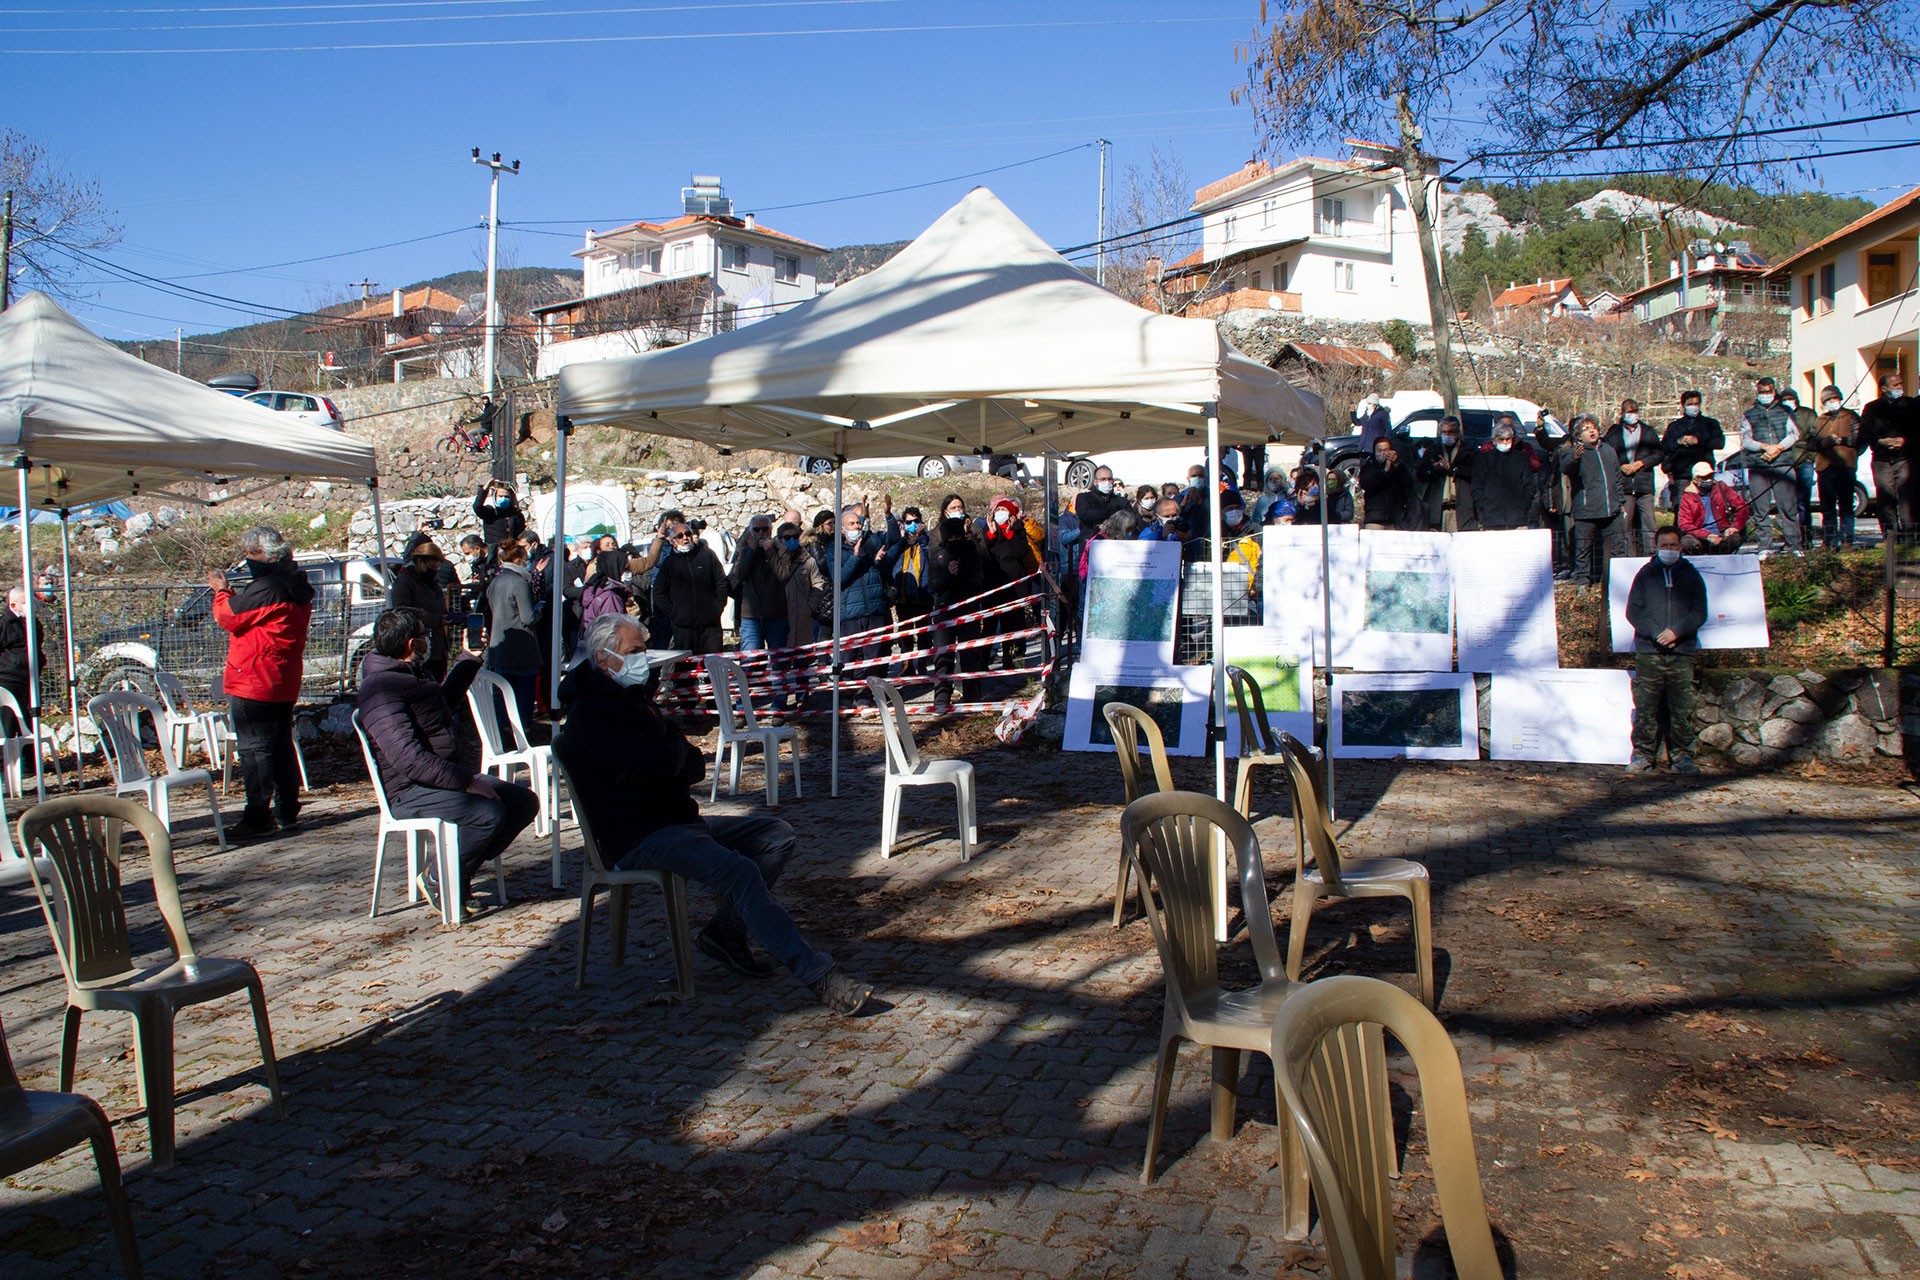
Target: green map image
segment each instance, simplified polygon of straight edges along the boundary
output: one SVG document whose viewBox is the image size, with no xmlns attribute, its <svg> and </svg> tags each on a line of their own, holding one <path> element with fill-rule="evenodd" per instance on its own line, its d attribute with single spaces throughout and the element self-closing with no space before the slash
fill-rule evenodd
<svg viewBox="0 0 1920 1280">
<path fill-rule="evenodd" d="M 1086 621 L 1083 639 L 1128 642 L 1171 642 L 1175 634 L 1175 606 L 1176 580 L 1163 578 L 1125 578 L 1091 577 L 1087 585 Z"/>
<path fill-rule="evenodd" d="M 1367 573 L 1366 629 L 1402 633 L 1447 634 L 1450 628 L 1450 583 L 1446 574 L 1398 571 L 1372 570 Z"/>
<path fill-rule="evenodd" d="M 1459 747 L 1463 740 L 1460 692 L 1449 689 L 1409 689 L 1345 690 L 1342 703 L 1343 737 L 1347 746 L 1406 749 Z"/>
<path fill-rule="evenodd" d="M 1233 660 L 1233 665 L 1245 670 L 1253 679 L 1260 692 L 1265 711 L 1270 715 L 1303 710 L 1299 660 L 1291 657 L 1273 654 L 1241 654 Z"/>
<path fill-rule="evenodd" d="M 1185 691 L 1178 685 L 1150 685 L 1100 684 L 1095 686 L 1089 743 L 1096 746 L 1113 746 L 1111 728 L 1104 717 L 1107 703 L 1117 701 L 1131 705 L 1146 713 L 1159 727 L 1168 751 L 1177 751 L 1181 741 L 1182 712 L 1185 701 Z"/>
</svg>

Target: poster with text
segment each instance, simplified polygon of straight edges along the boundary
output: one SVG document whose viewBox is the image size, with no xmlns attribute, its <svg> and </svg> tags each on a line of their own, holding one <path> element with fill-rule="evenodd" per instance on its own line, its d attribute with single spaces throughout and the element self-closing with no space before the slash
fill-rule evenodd
<svg viewBox="0 0 1920 1280">
<path fill-rule="evenodd" d="M 1114 742 L 1104 711 L 1109 702 L 1127 703 L 1145 712 L 1160 730 L 1168 755 L 1201 756 L 1206 753 L 1207 718 L 1211 703 L 1211 668 L 1198 666 L 1124 669 L 1100 669 L 1085 660 L 1075 665 L 1071 674 L 1063 750 L 1113 752 Z"/>
<path fill-rule="evenodd" d="M 1490 758 L 1494 760 L 1543 761 L 1624 765 L 1630 761 L 1632 717 L 1631 672 L 1610 670 L 1557 670 L 1533 672 L 1495 672 L 1490 681 Z"/>
<path fill-rule="evenodd" d="M 1698 635 L 1699 649 L 1724 649 L 1767 648 L 1770 644 L 1760 563 L 1756 556 L 1746 555 L 1688 557 L 1685 561 L 1701 573 L 1707 591 L 1707 618 Z M 1651 563 L 1660 572 L 1656 561 L 1624 558 L 1609 562 L 1609 598 L 1613 652 L 1633 652 L 1634 635 L 1625 610 L 1634 576 Z"/>
<path fill-rule="evenodd" d="M 1268 722 L 1274 730 L 1288 732 L 1307 744 L 1314 742 L 1313 685 L 1313 663 L 1298 657 L 1291 646 L 1265 632 L 1264 628 L 1226 628 L 1224 635 L 1227 664 L 1244 669 L 1258 687 Z M 1226 717 L 1227 754 L 1238 757 L 1242 749 L 1237 697 L 1231 681 L 1228 687 L 1229 702 Z"/>
<path fill-rule="evenodd" d="M 1551 534 L 1545 530 L 1514 530 L 1458 533 L 1452 543 L 1459 670 L 1466 672 L 1487 672 L 1552 670 L 1558 667 L 1558 643 L 1553 581 Z"/>
<path fill-rule="evenodd" d="M 1363 673 L 1333 677 L 1330 737 L 1334 756 L 1349 758 L 1404 758 L 1442 760 L 1475 760 L 1479 755 L 1477 695 L 1471 673 Z"/>
<path fill-rule="evenodd" d="M 1084 661 L 1108 668 L 1172 666 L 1176 625 L 1176 599 L 1180 568 L 1180 548 L 1177 543 L 1104 540 L 1090 542 L 1081 653 Z"/>
<path fill-rule="evenodd" d="M 1358 537 L 1364 561 L 1360 627 L 1344 645 L 1336 632 L 1336 664 L 1368 671 L 1450 671 L 1453 667 L 1453 585 L 1450 534 L 1366 529 Z"/>
<path fill-rule="evenodd" d="M 1262 533 L 1263 630 L 1288 651 L 1311 663 L 1326 663 L 1322 593 L 1322 532 L 1320 526 L 1270 525 Z M 1338 525 L 1327 528 L 1327 571 L 1333 586 L 1333 665 L 1349 665 L 1343 656 L 1364 621 L 1364 603 L 1359 588 L 1364 572 L 1359 532 L 1353 525 Z"/>
</svg>

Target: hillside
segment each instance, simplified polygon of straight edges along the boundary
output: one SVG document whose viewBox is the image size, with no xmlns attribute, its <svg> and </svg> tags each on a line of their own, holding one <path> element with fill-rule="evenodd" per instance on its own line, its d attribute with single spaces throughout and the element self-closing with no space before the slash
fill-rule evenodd
<svg viewBox="0 0 1920 1280">
<path fill-rule="evenodd" d="M 817 273 L 821 284 L 839 284 L 870 272 L 890 259 L 911 241 L 849 245 L 834 249 L 822 261 Z"/>
<path fill-rule="evenodd" d="M 1525 186 L 1470 182 L 1448 196 L 1443 216 L 1446 270 L 1461 308 L 1485 302 L 1489 283 L 1496 293 L 1512 281 L 1571 276 L 1583 295 L 1605 287 L 1623 295 L 1643 283 L 1641 234 L 1644 230 L 1653 278 L 1665 278 L 1668 263 L 1688 240 L 1700 237 L 1747 240 L 1757 254 L 1773 263 L 1873 209 L 1871 202 L 1816 193 L 1767 193 L 1750 188 L 1637 176 L 1606 179 L 1556 180 Z"/>
</svg>

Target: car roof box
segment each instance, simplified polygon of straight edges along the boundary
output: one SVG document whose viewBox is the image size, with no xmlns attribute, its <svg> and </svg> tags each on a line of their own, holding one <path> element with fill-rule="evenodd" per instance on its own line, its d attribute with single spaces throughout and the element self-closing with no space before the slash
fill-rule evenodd
<svg viewBox="0 0 1920 1280">
<path fill-rule="evenodd" d="M 251 393 L 259 389 L 259 380 L 254 374 L 241 372 L 224 374 L 207 380 L 206 385 L 213 388 L 235 394 Z"/>
</svg>

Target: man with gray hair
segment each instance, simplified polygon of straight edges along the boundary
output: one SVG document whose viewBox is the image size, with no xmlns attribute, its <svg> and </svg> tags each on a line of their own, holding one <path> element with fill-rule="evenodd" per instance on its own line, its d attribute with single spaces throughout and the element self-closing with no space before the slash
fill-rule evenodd
<svg viewBox="0 0 1920 1280">
<path fill-rule="evenodd" d="M 243 839 L 274 833 L 276 802 L 279 830 L 296 826 L 299 809 L 299 775 L 293 740 L 293 711 L 298 698 L 315 589 L 292 558 L 290 545 L 277 530 L 260 525 L 247 531 L 242 539 L 243 567 L 252 580 L 236 595 L 224 573 L 209 571 L 213 618 L 231 635 L 223 674 L 240 757 L 247 805 L 240 821 L 226 830 L 229 837 Z"/>
<path fill-rule="evenodd" d="M 852 977 L 806 941 L 771 889 L 795 851 L 796 834 L 788 822 L 765 816 L 702 817 L 692 791 L 705 774 L 704 756 L 653 704 L 645 625 L 623 613 L 594 618 L 583 630 L 576 663 L 558 689 L 568 714 L 552 748 L 573 784 L 574 799 L 604 853 L 618 868 L 667 870 L 706 885 L 723 900 L 719 911 L 697 936 L 699 950 L 733 972 L 754 978 L 769 976 L 774 967 L 752 949 L 757 942 L 835 1012 L 851 1017 L 866 1007 L 872 987 Z"/>
<path fill-rule="evenodd" d="M 1573 524 L 1574 564 L 1573 579 L 1578 587 L 1600 587 L 1606 583 L 1610 558 L 1624 553 L 1622 534 L 1625 487 L 1618 456 L 1610 445 L 1603 441 L 1601 428 L 1595 415 L 1584 413 L 1573 419 L 1571 445 L 1561 451 L 1560 471 L 1567 477 L 1569 489 L 1568 512 Z"/>
</svg>

